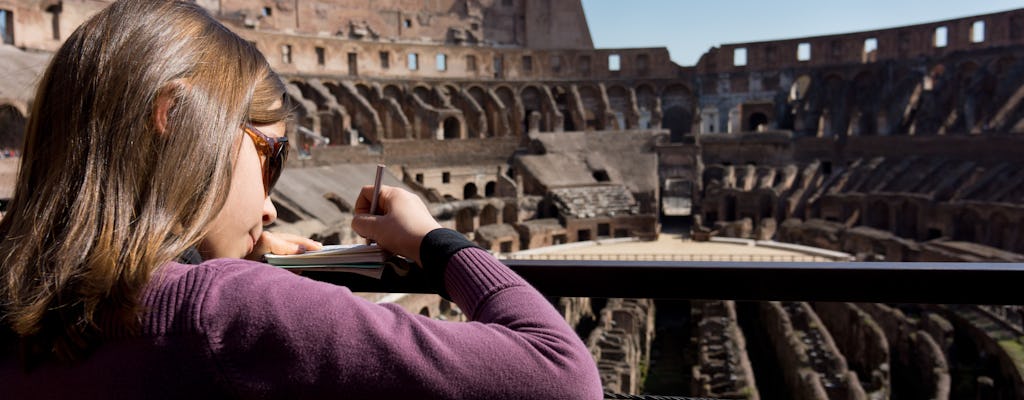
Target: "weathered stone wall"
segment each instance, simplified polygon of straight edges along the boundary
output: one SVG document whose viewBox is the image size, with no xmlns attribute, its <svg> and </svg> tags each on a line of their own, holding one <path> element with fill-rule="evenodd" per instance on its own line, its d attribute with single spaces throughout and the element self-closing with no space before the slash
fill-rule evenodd
<svg viewBox="0 0 1024 400">
<path fill-rule="evenodd" d="M 654 332 L 654 304 L 652 300 L 638 299 L 609 299 L 606 305 L 600 312 L 598 325 L 587 337 L 586 343 L 597 363 L 604 389 L 616 393 L 639 394 L 642 388 L 641 376 L 643 371 L 650 365 L 650 350 Z"/>
<path fill-rule="evenodd" d="M 850 369 L 856 372 L 861 384 L 870 399 L 889 399 L 891 394 L 890 369 L 889 363 L 890 355 L 888 342 L 882 329 L 872 317 L 851 303 L 814 303 L 813 308 L 835 341 L 837 347 L 846 358 Z"/>
<path fill-rule="evenodd" d="M 812 399 L 816 400 L 835 399 L 868 399 L 855 373 L 847 368 L 846 361 L 814 312 L 807 303 L 792 303 L 764 302 L 760 304 L 763 327 L 774 346 L 784 378 L 795 400 Z"/>
<path fill-rule="evenodd" d="M 916 321 L 909 319 L 899 310 L 883 304 L 871 303 L 857 303 L 856 306 L 873 318 L 884 331 L 890 347 L 890 365 L 892 369 L 893 388 L 899 387 L 901 392 L 920 398 L 949 399 L 951 380 L 948 361 L 943 350 L 930 334 L 918 328 Z"/>
<path fill-rule="evenodd" d="M 751 363 L 747 354 L 745 338 L 737 322 L 737 316 L 734 301 L 696 301 L 692 303 L 693 315 L 699 319 L 697 331 L 698 351 L 697 359 L 698 364 L 693 366 L 693 395 L 700 396 L 754 400 L 760 399 Z"/>
</svg>

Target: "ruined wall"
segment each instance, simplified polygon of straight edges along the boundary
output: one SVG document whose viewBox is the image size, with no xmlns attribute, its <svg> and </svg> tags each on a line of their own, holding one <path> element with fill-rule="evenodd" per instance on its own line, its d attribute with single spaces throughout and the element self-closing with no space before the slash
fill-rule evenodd
<svg viewBox="0 0 1024 400">
<path fill-rule="evenodd" d="M 837 399 L 868 399 L 855 373 L 849 370 L 845 359 L 836 346 L 830 334 L 823 327 L 817 316 L 807 303 L 795 302 L 786 303 L 774 302 L 762 302 L 760 306 L 761 318 L 765 331 L 774 346 L 784 378 L 795 400 L 812 399 L 816 400 Z"/>
<path fill-rule="evenodd" d="M 702 396 L 754 400 L 760 399 L 752 367 L 747 354 L 745 338 L 738 325 L 734 301 L 695 301 L 692 305 L 694 317 L 699 318 L 697 338 L 697 365 L 693 366 L 693 395 Z"/>
<path fill-rule="evenodd" d="M 888 342 L 882 329 L 872 317 L 851 303 L 814 303 L 813 308 L 835 341 L 838 348 L 846 358 L 850 369 L 856 372 L 861 384 L 869 398 L 889 399 L 891 395 L 890 368 L 889 363 L 890 355 Z"/>
<path fill-rule="evenodd" d="M 899 310 L 883 304 L 856 303 L 856 306 L 871 316 L 884 331 L 891 351 L 890 364 L 893 370 L 892 377 L 894 390 L 898 389 L 909 396 L 934 399 L 950 399 L 951 379 L 947 357 L 932 335 L 918 328 L 916 321 L 911 320 Z"/>
<path fill-rule="evenodd" d="M 613 298 L 608 300 L 605 306 L 599 313 L 597 327 L 590 332 L 585 341 L 596 361 L 604 388 L 610 392 L 629 394 L 640 394 L 642 389 L 641 372 L 650 365 L 650 351 L 654 333 L 654 302 L 648 299 L 623 299 Z"/>
</svg>

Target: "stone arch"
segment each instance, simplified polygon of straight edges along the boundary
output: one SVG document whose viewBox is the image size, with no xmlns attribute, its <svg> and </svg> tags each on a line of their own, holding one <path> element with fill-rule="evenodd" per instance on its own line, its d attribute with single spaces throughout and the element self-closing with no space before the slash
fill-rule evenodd
<svg viewBox="0 0 1024 400">
<path fill-rule="evenodd" d="M 468 233 L 476 231 L 476 213 L 471 207 L 463 207 L 456 212 L 456 230 L 461 233 Z"/>
<path fill-rule="evenodd" d="M 637 127 L 640 129 L 648 129 L 656 125 L 660 124 L 660 111 L 655 90 L 651 85 L 646 83 L 638 85 L 635 89 L 637 103 L 637 110 L 639 114 Z"/>
<path fill-rule="evenodd" d="M 403 90 L 397 85 L 393 84 L 388 84 L 383 87 L 382 93 L 383 97 L 393 99 L 401 103 L 404 98 Z"/>
<path fill-rule="evenodd" d="M 487 204 L 482 210 L 480 216 L 480 226 L 502 223 L 499 219 L 500 214 L 498 208 L 491 204 Z"/>
<path fill-rule="evenodd" d="M 631 110 L 632 106 L 632 102 L 630 98 L 630 93 L 625 87 L 616 84 L 607 89 L 607 94 L 610 108 L 612 112 L 617 125 L 617 129 L 631 129 L 636 128 L 635 123 L 636 118 Z"/>
<path fill-rule="evenodd" d="M 694 98 L 691 90 L 687 87 L 681 84 L 676 84 L 668 86 L 664 89 L 661 95 L 662 119 L 662 128 L 670 129 L 670 140 L 674 142 L 680 142 L 684 134 L 691 132 L 693 120 Z"/>
<path fill-rule="evenodd" d="M 470 199 L 479 198 L 478 188 L 476 184 L 472 182 L 468 182 L 470 183 L 465 184 L 463 190 L 463 199 L 469 200 Z"/>
<path fill-rule="evenodd" d="M 356 82 L 355 85 L 357 92 L 362 96 L 369 101 L 374 102 L 376 97 L 372 89 L 366 84 L 362 82 Z"/>
<path fill-rule="evenodd" d="M 875 135 L 880 133 L 878 130 L 877 111 L 879 104 L 879 100 L 878 80 L 873 72 L 869 70 L 865 70 L 858 73 L 854 78 L 850 92 L 850 105 L 853 110 L 850 118 L 851 121 L 847 132 L 853 135 Z"/>
<path fill-rule="evenodd" d="M 458 117 L 453 116 L 449 116 L 442 121 L 441 132 L 442 130 L 442 138 L 445 140 L 461 139 L 463 137 L 462 132 L 462 125 Z"/>
<path fill-rule="evenodd" d="M 991 97 L 996 83 L 992 82 L 991 87 L 987 91 L 984 83 L 992 77 L 974 60 L 966 60 L 957 65 L 955 92 L 951 94 L 951 98 L 946 111 L 940 115 L 944 118 L 955 110 L 958 117 L 950 124 L 942 126 L 947 133 L 969 133 L 982 117 L 982 113 L 988 104 L 986 100 Z"/>
<path fill-rule="evenodd" d="M 3 102 L 0 106 L 0 148 L 12 151 L 19 151 L 23 146 L 27 124 L 26 114 L 21 111 L 17 105 Z"/>
<path fill-rule="evenodd" d="M 563 131 L 575 131 L 577 128 L 574 116 L 576 113 L 574 112 L 572 107 L 573 103 L 571 93 L 563 86 L 551 86 L 551 90 L 554 102 L 557 109 L 563 116 Z"/>
<path fill-rule="evenodd" d="M 495 94 L 505 107 L 506 118 L 511 122 L 517 121 L 521 121 L 525 118 L 522 114 L 521 106 L 517 99 L 515 92 L 512 88 L 506 85 L 499 85 L 495 90 Z M 522 136 L 525 132 L 520 130 L 521 126 L 516 123 L 509 123 L 509 132 L 503 132 L 503 136 Z"/>
<path fill-rule="evenodd" d="M 496 182 L 494 181 L 488 181 L 485 185 L 485 187 L 484 196 L 490 198 L 490 197 L 494 197 L 496 193 Z"/>
<path fill-rule="evenodd" d="M 583 108 L 583 120 L 585 125 L 584 130 L 604 130 L 604 112 L 603 102 L 601 98 L 601 92 L 597 85 L 579 85 L 578 90 Z"/>
<path fill-rule="evenodd" d="M 502 213 L 502 219 L 503 223 L 510 224 L 514 224 L 519 222 L 518 208 L 517 204 L 513 203 L 506 203 L 503 208 Z"/>
<path fill-rule="evenodd" d="M 412 88 L 412 93 L 425 103 L 436 108 L 443 108 L 443 103 L 434 90 L 434 89 L 424 84 L 417 84 Z"/>
<path fill-rule="evenodd" d="M 984 227 L 982 225 L 984 222 L 980 216 L 976 211 L 970 209 L 966 209 L 957 214 L 953 222 L 953 240 L 961 241 L 976 242 L 980 241 Z"/>
<path fill-rule="evenodd" d="M 865 218 L 867 226 L 885 231 L 890 231 L 890 214 L 889 205 L 883 200 L 877 200 L 870 202 L 866 210 L 866 218 Z"/>
<path fill-rule="evenodd" d="M 542 122 L 539 128 L 542 131 L 547 130 L 545 120 L 548 119 L 544 109 L 542 93 L 535 85 L 525 85 L 520 92 L 520 98 L 523 105 L 522 128 L 524 132 L 529 131 L 529 121 L 531 113 L 536 112 L 541 114 L 542 118 Z"/>
<path fill-rule="evenodd" d="M 842 77 L 835 73 L 829 74 L 824 77 L 821 90 L 820 105 L 821 113 L 818 126 L 818 136 L 825 137 L 832 137 L 845 135 L 847 126 L 848 114 L 848 110 L 846 106 L 847 99 L 846 92 L 846 84 Z"/>
<path fill-rule="evenodd" d="M 348 127 L 346 122 L 347 116 L 342 114 L 343 111 L 335 98 L 328 98 L 332 94 L 325 91 L 323 86 L 318 83 L 313 84 L 299 79 L 294 79 L 289 82 L 290 87 L 297 88 L 303 99 L 295 99 L 295 104 L 299 104 L 296 111 L 300 126 L 315 132 L 327 139 L 328 143 L 332 145 L 344 145 L 351 144 L 351 139 L 348 133 Z M 294 146 L 301 150 L 313 145 L 309 139 L 301 135 Z M 307 109 L 311 103 L 316 109 Z"/>
</svg>

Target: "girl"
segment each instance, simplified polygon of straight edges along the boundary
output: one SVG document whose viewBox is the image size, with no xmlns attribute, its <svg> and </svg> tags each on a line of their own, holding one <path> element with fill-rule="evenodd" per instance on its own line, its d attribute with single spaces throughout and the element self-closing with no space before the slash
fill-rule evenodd
<svg viewBox="0 0 1024 400">
<path fill-rule="evenodd" d="M 362 190 L 352 228 L 390 251 L 411 258 L 436 277 L 472 322 L 452 324 L 411 314 L 396 306 L 372 304 L 343 288 L 315 281 L 263 264 L 241 259 L 271 252 L 287 254 L 318 245 L 305 239 L 265 234 L 262 230 L 277 214 L 267 195 L 280 174 L 287 151 L 288 111 L 283 85 L 254 46 L 228 30 L 193 3 L 152 0 L 125 0 L 114 3 L 81 26 L 56 53 L 39 86 L 27 132 L 16 192 L 0 230 L 0 398 L 276 397 L 423 398 L 599 398 L 602 394 L 595 364 L 581 341 L 539 293 L 484 251 L 434 221 L 417 196 L 388 186 L 381 191 L 378 215 L 368 215 L 370 187 Z"/>
</svg>

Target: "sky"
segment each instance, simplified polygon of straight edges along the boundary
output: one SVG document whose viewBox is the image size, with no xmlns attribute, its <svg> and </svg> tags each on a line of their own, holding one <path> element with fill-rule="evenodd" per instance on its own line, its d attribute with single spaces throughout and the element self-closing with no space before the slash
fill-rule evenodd
<svg viewBox="0 0 1024 400">
<path fill-rule="evenodd" d="M 863 0 L 832 1 L 812 0 L 698 0 L 582 0 L 594 45 L 599 48 L 667 47 L 674 62 L 684 66 L 694 66 L 702 54 L 712 47 L 723 44 L 761 41 L 863 31 L 937 21 L 1015 9 L 1024 7 L 1023 0 Z"/>
</svg>

